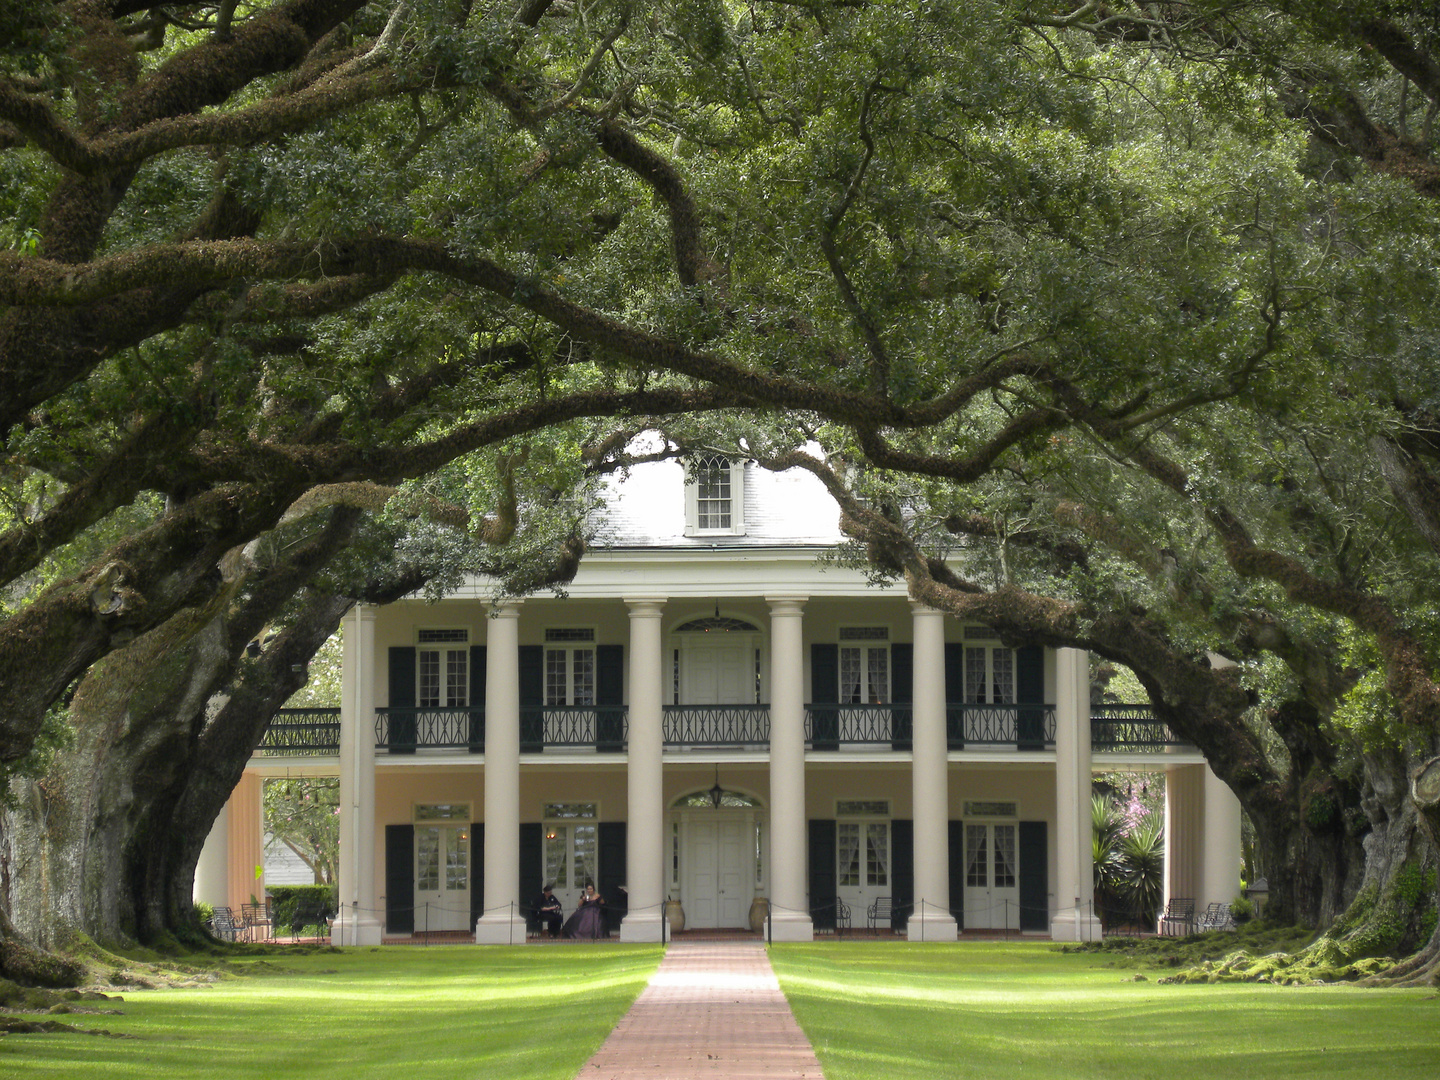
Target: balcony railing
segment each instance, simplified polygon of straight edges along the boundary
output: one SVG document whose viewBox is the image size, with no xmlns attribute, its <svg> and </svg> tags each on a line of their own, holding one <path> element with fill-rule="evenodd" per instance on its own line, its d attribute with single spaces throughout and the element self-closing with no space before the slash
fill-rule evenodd
<svg viewBox="0 0 1440 1080">
<path fill-rule="evenodd" d="M 1093 708 L 1091 723 L 1092 749 L 1096 751 L 1163 752 L 1166 748 L 1190 746 L 1188 742 L 1177 735 L 1163 722 L 1155 719 L 1150 705 L 1104 705 Z"/>
<path fill-rule="evenodd" d="M 419 749 L 465 749 L 473 753 L 483 752 L 485 741 L 485 710 L 480 707 L 439 708 L 383 707 L 376 710 L 374 733 L 376 748 L 394 754 L 413 753 Z"/>
<path fill-rule="evenodd" d="M 276 711 L 255 753 L 262 756 L 297 755 L 332 755 L 338 753 L 340 734 L 340 710 L 336 708 L 316 708 L 312 709 L 284 709 Z"/>
<path fill-rule="evenodd" d="M 376 750 L 399 754 L 431 749 L 461 749 L 474 753 L 484 752 L 486 710 L 478 708 L 378 708 L 374 727 Z M 1054 705 L 994 705 L 950 704 L 945 708 L 949 749 L 1012 746 L 1020 750 L 1043 750 L 1054 746 L 1056 710 Z M 845 705 L 813 703 L 806 706 L 805 737 L 812 750 L 831 750 L 843 747 L 884 746 L 899 750 L 910 750 L 914 707 L 908 704 Z M 624 752 L 628 743 L 627 706 L 525 708 L 521 715 L 521 749 L 529 753 L 553 749 L 593 749 L 603 752 Z M 665 747 L 769 747 L 770 706 L 762 704 L 665 706 L 663 716 Z M 1092 749 L 1097 752 L 1156 752 L 1190 745 L 1154 717 L 1149 705 L 1107 705 L 1096 708 L 1092 717 Z M 339 751 L 339 709 L 278 710 L 255 753 L 262 756 L 335 754 Z"/>
<path fill-rule="evenodd" d="M 743 746 L 768 747 L 770 732 L 769 705 L 668 705 L 663 708 L 664 740 L 666 747 L 732 747 Z"/>
</svg>

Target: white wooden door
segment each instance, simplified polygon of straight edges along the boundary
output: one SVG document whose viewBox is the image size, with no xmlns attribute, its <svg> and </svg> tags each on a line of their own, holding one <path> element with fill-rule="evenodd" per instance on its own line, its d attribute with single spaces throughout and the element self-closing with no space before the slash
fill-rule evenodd
<svg viewBox="0 0 1440 1080">
<path fill-rule="evenodd" d="M 684 667 L 681 704 L 694 705 L 729 704 L 751 704 L 755 701 L 754 678 L 754 648 L 748 637 L 742 641 L 710 641 L 690 645 L 683 650 Z"/>
<path fill-rule="evenodd" d="M 469 855 L 469 826 L 420 824 L 415 827 L 415 932 L 468 930 L 470 912 Z"/>
<path fill-rule="evenodd" d="M 695 815 L 689 819 L 684 863 L 686 870 L 682 895 L 687 927 L 700 929 L 744 927 L 748 925 L 749 908 L 754 894 L 747 842 L 751 826 L 742 816 L 706 816 Z"/>
<path fill-rule="evenodd" d="M 966 822 L 964 923 L 967 929 L 1019 929 L 1017 826 L 1013 824 Z"/>
</svg>

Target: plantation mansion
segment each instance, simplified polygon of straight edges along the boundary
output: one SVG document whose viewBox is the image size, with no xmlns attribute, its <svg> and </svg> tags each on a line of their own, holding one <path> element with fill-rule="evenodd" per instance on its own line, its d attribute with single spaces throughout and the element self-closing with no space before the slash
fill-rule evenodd
<svg viewBox="0 0 1440 1080">
<path fill-rule="evenodd" d="M 547 881 L 570 912 L 587 880 L 596 883 L 621 940 L 660 941 L 665 917 L 682 913 L 688 928 L 747 927 L 768 912 L 774 940 L 800 940 L 873 921 L 919 940 L 955 940 L 958 930 L 1010 930 L 1076 941 L 1100 936 L 1091 900 L 1091 771 L 1128 769 L 1165 776 L 1167 894 L 1206 903 L 1233 899 L 1240 875 L 1240 806 L 1194 748 L 1177 742 L 1142 706 L 1091 707 L 1088 654 L 1002 643 L 992 631 L 909 601 L 902 585 L 873 585 L 863 572 L 821 559 L 841 541 L 838 509 L 812 476 L 712 458 L 641 465 L 611 482 L 589 551 L 566 593 L 497 604 L 481 579 L 435 603 L 418 598 L 351 611 L 344 626 L 343 695 L 338 717 L 319 710 L 278 715 L 212 833 L 197 871 L 196 898 L 238 906 L 262 891 L 260 785 L 266 776 L 339 775 L 341 796 L 339 910 L 332 932 L 336 944 L 364 944 L 438 931 L 464 931 L 480 943 L 524 942 L 529 906 Z"/>
</svg>

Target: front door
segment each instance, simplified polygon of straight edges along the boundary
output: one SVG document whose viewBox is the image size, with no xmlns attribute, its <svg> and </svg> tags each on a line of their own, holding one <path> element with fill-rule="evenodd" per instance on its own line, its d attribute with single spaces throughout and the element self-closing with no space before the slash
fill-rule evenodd
<svg viewBox="0 0 1440 1080">
<path fill-rule="evenodd" d="M 746 926 L 753 893 L 751 864 L 747 858 L 748 840 L 751 830 L 746 815 L 720 812 L 715 814 L 697 814 L 690 817 L 687 831 L 686 880 L 682 890 L 687 928 L 730 928 Z"/>
<path fill-rule="evenodd" d="M 864 926 L 868 908 L 879 897 L 893 897 L 891 874 L 890 821 L 870 819 L 855 821 L 840 820 L 837 824 L 837 896 L 851 908 L 852 925 Z"/>
<path fill-rule="evenodd" d="M 469 859 L 470 847 L 470 830 L 468 825 L 418 823 L 415 827 L 415 933 L 469 929 L 470 905 Z"/>
<path fill-rule="evenodd" d="M 1015 824 L 966 822 L 964 924 L 967 929 L 1019 929 L 1018 867 Z"/>
</svg>

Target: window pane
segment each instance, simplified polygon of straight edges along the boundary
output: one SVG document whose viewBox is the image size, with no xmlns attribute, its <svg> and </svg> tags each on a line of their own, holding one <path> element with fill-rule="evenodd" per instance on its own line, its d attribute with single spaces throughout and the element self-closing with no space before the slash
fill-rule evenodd
<svg viewBox="0 0 1440 1080">
<path fill-rule="evenodd" d="M 999 704 L 1014 704 L 1014 651 L 1006 648 L 997 648 L 992 650 L 993 682 L 993 691 L 992 702 Z"/>
<path fill-rule="evenodd" d="M 888 670 L 888 650 L 883 648 L 873 648 L 869 650 L 868 665 L 868 699 L 875 703 L 882 703 L 889 700 Z"/>
<path fill-rule="evenodd" d="M 420 891 L 439 891 L 439 830 L 436 826 L 416 829 L 417 845 L 417 863 L 416 888 Z"/>
<path fill-rule="evenodd" d="M 882 887 L 888 885 L 888 845 L 889 823 L 868 823 L 867 830 L 867 884 Z"/>
<path fill-rule="evenodd" d="M 853 647 L 841 647 L 840 652 L 840 678 L 839 699 L 841 703 L 848 704 L 862 703 L 862 649 Z"/>
<path fill-rule="evenodd" d="M 569 888 L 568 867 L 568 828 L 562 825 L 553 825 L 546 830 L 545 847 L 546 882 L 553 882 L 556 888 Z"/>
<path fill-rule="evenodd" d="M 422 650 L 418 653 L 419 671 L 418 704 L 420 708 L 434 708 L 440 706 L 440 653 L 436 650 Z"/>
<path fill-rule="evenodd" d="M 837 885 L 844 887 L 852 887 L 861 885 L 860 877 L 859 856 L 860 828 L 859 823 L 850 823 L 840 822 L 837 827 Z"/>
<path fill-rule="evenodd" d="M 697 526 L 701 529 L 725 529 L 730 527 L 731 507 L 730 463 L 722 458 L 711 457 L 696 463 L 695 471 L 697 490 Z"/>
<path fill-rule="evenodd" d="M 965 652 L 965 702 L 983 704 L 987 702 L 986 689 L 986 649 L 982 648 L 966 647 Z"/>
<path fill-rule="evenodd" d="M 577 706 L 593 706 L 595 702 L 595 655 L 593 649 L 575 649 L 572 654 L 572 693 L 571 704 Z"/>
<path fill-rule="evenodd" d="M 994 885 L 997 889 L 1014 887 L 1016 883 L 1015 858 L 1015 827 L 1011 825 L 994 825 Z"/>
<path fill-rule="evenodd" d="M 468 832 L 454 828 L 445 830 L 446 840 L 446 889 L 452 891 L 468 889 Z"/>
<path fill-rule="evenodd" d="M 463 650 L 452 650 L 447 653 L 446 677 L 447 681 L 445 705 L 456 707 L 467 705 L 468 680 L 467 676 L 468 666 L 468 653 Z"/>
<path fill-rule="evenodd" d="M 966 885 L 973 887 L 985 887 L 989 884 L 987 876 L 988 862 L 987 827 L 982 825 L 966 825 Z"/>
<path fill-rule="evenodd" d="M 574 858 L 572 879 L 578 887 L 588 883 L 598 883 L 598 877 L 596 860 L 597 840 L 597 827 L 592 824 L 574 826 Z"/>
</svg>

